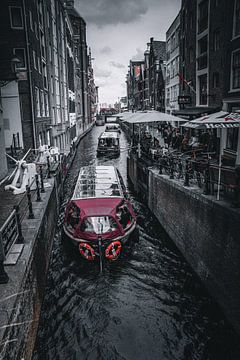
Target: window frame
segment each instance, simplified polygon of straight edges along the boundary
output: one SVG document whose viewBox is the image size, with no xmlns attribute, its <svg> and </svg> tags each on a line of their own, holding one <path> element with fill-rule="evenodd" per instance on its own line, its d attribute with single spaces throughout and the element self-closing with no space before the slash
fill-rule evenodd
<svg viewBox="0 0 240 360">
<path fill-rule="evenodd" d="M 240 37 L 240 28 L 239 30 L 239 34 L 237 35 L 235 34 L 236 30 L 235 27 L 236 29 L 236 11 L 237 1 L 238 1 L 240 0 L 235 0 L 234 5 L 233 23 L 232 34 L 232 39 L 235 39 Z M 240 12 L 240 8 L 239 6 L 239 10 Z M 239 5 L 240 7 L 240 4 Z"/>
<path fill-rule="evenodd" d="M 15 66 L 15 71 L 18 71 L 27 70 L 26 54 L 26 52 L 25 48 L 13 48 L 13 52 L 14 56 L 18 57 L 17 53 L 16 55 L 16 50 L 23 50 L 24 56 L 24 65 L 26 66 L 22 67 L 18 67 L 16 63 Z"/>
<path fill-rule="evenodd" d="M 24 21 L 22 7 L 20 6 L 9 6 L 10 22 L 11 28 L 14 29 L 24 29 Z M 20 9 L 21 19 L 22 26 L 14 26 L 13 23 L 12 11 L 11 10 L 13 9 Z"/>
<path fill-rule="evenodd" d="M 239 57 L 240 55 L 240 48 L 239 48 L 232 51 L 231 58 L 231 67 L 230 82 L 230 92 L 239 92 L 240 88 L 240 80 L 239 83 L 239 87 L 235 88 L 233 86 L 233 58 L 235 53 L 238 52 L 239 52 Z M 240 70 L 240 65 L 239 68 Z"/>
</svg>

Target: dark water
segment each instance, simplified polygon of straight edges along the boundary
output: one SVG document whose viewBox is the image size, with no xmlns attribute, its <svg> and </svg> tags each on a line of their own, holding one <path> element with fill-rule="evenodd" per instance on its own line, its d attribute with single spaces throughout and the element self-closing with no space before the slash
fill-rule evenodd
<svg viewBox="0 0 240 360">
<path fill-rule="evenodd" d="M 63 244 L 61 237 L 61 227 L 65 206 L 70 196 L 81 166 L 96 163 L 115 164 L 120 170 L 127 184 L 126 171 L 127 142 L 124 134 L 120 134 L 122 151 L 119 159 L 111 160 L 104 159 L 96 160 L 96 151 L 97 137 L 104 127 L 96 127 L 81 142 L 72 168 L 67 180 L 61 214 L 58 222 L 45 296 L 33 359 L 74 359 L 78 360 L 87 359 L 121 360 L 125 359 L 162 360 L 186 360 L 190 359 L 217 360 L 240 360 L 240 350 L 239 339 L 225 320 L 215 303 L 209 296 L 162 228 L 147 208 L 132 195 L 133 204 L 137 210 L 140 233 L 139 242 L 134 245 L 119 262 L 110 268 L 105 268 L 103 274 L 99 275 L 98 268 L 83 264 L 79 256 Z"/>
</svg>

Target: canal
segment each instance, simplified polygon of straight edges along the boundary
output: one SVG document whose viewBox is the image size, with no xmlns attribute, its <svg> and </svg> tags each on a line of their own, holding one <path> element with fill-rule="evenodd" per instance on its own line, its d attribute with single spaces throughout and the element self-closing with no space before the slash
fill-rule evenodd
<svg viewBox="0 0 240 360">
<path fill-rule="evenodd" d="M 138 221 L 140 233 L 139 240 L 114 266 L 108 267 L 100 275 L 97 267 L 84 265 L 79 255 L 63 243 L 61 235 L 64 210 L 73 189 L 80 167 L 89 164 L 113 164 L 118 167 L 127 185 L 127 175 L 126 162 L 128 143 L 124 133 L 121 134 L 121 156 L 114 160 L 105 158 L 96 159 L 97 137 L 103 130 L 102 126 L 96 127 L 80 142 L 74 162 L 66 181 L 63 201 L 57 225 L 47 283 L 33 359 L 38 360 L 46 359 L 55 360 L 82 360 L 86 359 L 97 360 L 176 360 L 240 360 L 240 345 L 239 338 L 233 331 L 216 304 L 207 293 L 191 269 L 160 225 L 144 204 L 130 192 L 133 203 L 138 215 Z"/>
</svg>

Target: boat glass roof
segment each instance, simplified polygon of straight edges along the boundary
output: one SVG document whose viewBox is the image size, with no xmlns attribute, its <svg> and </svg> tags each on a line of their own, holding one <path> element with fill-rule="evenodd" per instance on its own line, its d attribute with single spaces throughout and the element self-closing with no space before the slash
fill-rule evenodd
<svg viewBox="0 0 240 360">
<path fill-rule="evenodd" d="M 100 139 L 107 138 L 119 138 L 119 137 L 118 133 L 114 132 L 104 132 L 100 135 L 99 139 L 102 138 Z"/>
<path fill-rule="evenodd" d="M 72 200 L 94 197 L 98 198 L 109 197 L 122 197 L 122 192 L 116 170 L 113 166 L 87 166 L 81 168 L 75 188 Z"/>
</svg>

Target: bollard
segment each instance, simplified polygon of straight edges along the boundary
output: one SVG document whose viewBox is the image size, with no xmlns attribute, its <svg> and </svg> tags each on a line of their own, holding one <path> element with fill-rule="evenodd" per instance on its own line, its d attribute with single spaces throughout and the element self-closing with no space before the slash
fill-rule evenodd
<svg viewBox="0 0 240 360">
<path fill-rule="evenodd" d="M 48 155 L 47 157 L 47 162 L 48 174 L 48 178 L 51 178 L 50 169 L 50 159 Z"/>
<path fill-rule="evenodd" d="M 16 217 L 18 232 L 18 238 L 17 242 L 21 244 L 24 243 L 24 238 L 22 234 L 22 231 L 20 218 L 19 209 L 19 205 L 15 205 L 14 208 L 16 213 Z"/>
<path fill-rule="evenodd" d="M 196 171 L 196 175 L 198 187 L 201 188 L 202 186 L 201 177 L 201 173 L 198 171 Z"/>
<path fill-rule="evenodd" d="M 173 158 L 170 158 L 169 164 L 170 166 L 170 174 L 169 178 L 172 179 L 174 179 L 174 163 Z"/>
<path fill-rule="evenodd" d="M 4 269 L 4 257 L 5 259 L 4 252 L 2 239 L 2 235 L 0 232 L 0 284 L 4 284 L 8 283 L 9 279 L 9 278 L 7 274 Z"/>
<path fill-rule="evenodd" d="M 31 195 L 30 188 L 27 184 L 26 188 L 28 201 L 29 214 L 28 218 L 30 219 L 34 219 L 34 215 L 32 207 Z"/>
<path fill-rule="evenodd" d="M 186 160 L 186 168 L 185 175 L 184 186 L 189 186 L 189 162 L 190 161 Z"/>
<path fill-rule="evenodd" d="M 159 167 L 159 174 L 162 175 L 163 173 L 162 168 L 163 170 L 162 158 L 160 158 Z"/>
<path fill-rule="evenodd" d="M 37 190 L 37 200 L 35 201 L 40 202 L 41 201 L 40 190 L 39 179 L 39 175 L 37 174 L 36 173 L 35 178 Z"/>
<path fill-rule="evenodd" d="M 44 187 L 43 174 L 42 165 L 40 165 L 40 175 L 41 189 L 41 193 L 44 193 L 45 191 Z"/>
<path fill-rule="evenodd" d="M 205 195 L 209 195 L 210 193 L 210 189 L 209 185 L 210 181 L 209 164 L 209 161 L 208 163 L 204 173 L 204 189 L 203 194 Z"/>
</svg>

